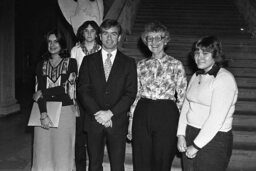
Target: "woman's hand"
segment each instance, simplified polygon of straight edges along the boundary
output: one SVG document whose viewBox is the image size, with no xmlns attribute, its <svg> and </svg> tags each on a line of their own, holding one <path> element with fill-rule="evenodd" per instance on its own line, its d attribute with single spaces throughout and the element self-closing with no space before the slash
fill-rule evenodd
<svg viewBox="0 0 256 171">
<path fill-rule="evenodd" d="M 130 142 L 132 139 L 132 122 L 133 122 L 130 118 L 128 128 L 128 130 L 127 138 Z"/>
<path fill-rule="evenodd" d="M 181 152 L 185 152 L 187 150 L 187 146 L 185 138 L 186 137 L 182 135 L 178 135 L 178 140 L 177 147 L 180 153 Z"/>
<path fill-rule="evenodd" d="M 48 116 L 46 112 L 43 112 L 41 115 L 40 122 L 41 120 L 41 127 L 48 130 L 52 125 L 53 127 L 53 124 L 49 117 Z"/>
<path fill-rule="evenodd" d="M 192 158 L 196 157 L 198 150 L 199 149 L 197 149 L 192 145 L 188 147 L 186 153 L 186 155 L 188 158 Z"/>
<path fill-rule="evenodd" d="M 39 90 L 33 94 L 33 100 L 37 102 L 40 97 L 42 97 L 42 93 L 41 90 Z"/>
</svg>

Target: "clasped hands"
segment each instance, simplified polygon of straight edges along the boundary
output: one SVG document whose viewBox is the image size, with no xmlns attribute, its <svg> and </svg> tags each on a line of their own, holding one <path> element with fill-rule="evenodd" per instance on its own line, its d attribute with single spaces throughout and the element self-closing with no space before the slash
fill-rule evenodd
<svg viewBox="0 0 256 171">
<path fill-rule="evenodd" d="M 113 115 L 113 113 L 109 110 L 104 110 L 106 111 L 101 110 L 97 112 L 94 114 L 94 115 L 97 122 L 101 124 L 107 128 L 108 127 L 112 127 L 112 123 L 113 124 L 111 119 Z"/>
<path fill-rule="evenodd" d="M 180 152 L 185 152 L 185 154 L 188 158 L 192 159 L 192 158 L 196 157 L 198 150 L 199 149 L 197 149 L 192 145 L 191 145 L 187 147 L 186 141 L 184 136 L 179 135 L 178 138 L 178 140 L 177 147 Z"/>
</svg>

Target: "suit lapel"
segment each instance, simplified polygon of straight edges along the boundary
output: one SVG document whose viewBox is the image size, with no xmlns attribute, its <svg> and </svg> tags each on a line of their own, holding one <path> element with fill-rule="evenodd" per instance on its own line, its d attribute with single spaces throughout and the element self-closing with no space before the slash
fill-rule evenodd
<svg viewBox="0 0 256 171">
<path fill-rule="evenodd" d="M 118 74 L 122 69 L 123 65 L 121 64 L 123 63 L 122 60 L 121 53 L 117 50 L 116 56 L 110 72 L 110 74 L 107 82 L 111 81 L 114 77 L 118 75 Z M 104 70 L 103 71 L 104 73 Z"/>
<path fill-rule="evenodd" d="M 101 51 L 98 51 L 95 57 L 95 61 L 94 65 L 96 69 L 92 71 L 94 71 L 97 73 L 94 73 L 95 76 L 100 78 L 104 83 L 106 83 L 104 69 L 102 57 L 102 55 Z"/>
</svg>

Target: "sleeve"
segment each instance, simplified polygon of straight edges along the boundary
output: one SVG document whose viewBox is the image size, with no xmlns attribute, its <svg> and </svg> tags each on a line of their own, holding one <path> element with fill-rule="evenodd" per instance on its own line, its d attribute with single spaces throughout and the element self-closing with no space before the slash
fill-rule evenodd
<svg viewBox="0 0 256 171">
<path fill-rule="evenodd" d="M 125 85 L 125 89 L 123 95 L 116 105 L 111 109 L 110 109 L 114 115 L 113 117 L 117 116 L 118 114 L 125 113 L 127 112 L 134 101 L 136 97 L 137 91 L 137 75 L 136 64 L 134 59 L 133 59 L 128 63 L 130 64 L 129 71 L 126 81 Z"/>
<path fill-rule="evenodd" d="M 140 68 L 138 63 L 137 68 L 137 93 L 136 98 L 133 104 L 131 105 L 130 110 L 128 114 L 129 116 L 129 120 L 132 120 L 133 118 L 134 112 L 138 102 L 140 100 L 141 96 L 142 89 L 140 79 Z"/>
<path fill-rule="evenodd" d="M 88 58 L 84 58 L 81 65 L 79 72 L 78 83 L 78 99 L 81 104 L 89 113 L 93 115 L 101 109 L 93 97 L 91 93 L 92 92 L 91 89 L 92 89 L 90 75 L 89 63 Z"/>
<path fill-rule="evenodd" d="M 37 64 L 36 71 L 37 88 L 37 91 L 39 91 L 39 90 L 43 92 L 44 90 L 45 92 L 46 86 L 45 88 L 46 84 L 45 80 L 42 74 L 42 62 L 41 62 Z M 37 102 L 39 107 L 40 113 L 47 112 L 46 107 L 46 102 L 45 98 L 39 98 Z"/>
<path fill-rule="evenodd" d="M 71 50 L 71 58 L 77 59 L 76 58 L 76 51 L 77 47 L 75 45 Z"/>
<path fill-rule="evenodd" d="M 207 143 L 209 143 L 221 128 L 226 118 L 230 111 L 231 106 L 236 102 L 237 94 L 237 88 L 236 83 L 232 75 L 223 74 L 221 75 L 217 76 L 215 81 L 213 84 L 213 90 L 210 109 L 210 113 L 209 116 L 203 125 L 199 133 L 195 139 L 194 144 L 200 148 L 204 147 Z"/>
<path fill-rule="evenodd" d="M 181 108 L 185 98 L 185 96 L 187 85 L 187 80 L 185 71 L 184 67 L 180 61 L 180 64 L 178 66 L 177 79 L 176 86 L 177 98 L 176 103 L 179 110 L 180 112 L 181 110 Z"/>
<path fill-rule="evenodd" d="M 178 135 L 182 135 L 185 136 L 186 135 L 187 119 L 187 114 L 189 110 L 189 102 L 185 94 L 185 99 L 181 109 L 178 125 L 177 133 L 177 137 Z M 195 77 L 195 73 L 191 78 L 189 84 L 187 88 L 188 91 L 189 89 L 189 88 L 193 81 Z"/>
<path fill-rule="evenodd" d="M 187 119 L 187 113 L 189 109 L 189 103 L 187 99 L 185 97 L 184 103 L 182 107 L 181 112 L 179 119 L 177 132 L 177 136 L 181 135 L 185 136 L 186 135 Z"/>
<path fill-rule="evenodd" d="M 70 99 L 74 100 L 75 98 L 76 100 L 76 87 L 77 71 L 78 73 L 77 68 L 77 63 L 75 59 L 70 59 L 69 69 L 68 70 L 68 75 L 69 73 L 68 79 L 64 84 L 65 94 L 68 94 Z"/>
</svg>

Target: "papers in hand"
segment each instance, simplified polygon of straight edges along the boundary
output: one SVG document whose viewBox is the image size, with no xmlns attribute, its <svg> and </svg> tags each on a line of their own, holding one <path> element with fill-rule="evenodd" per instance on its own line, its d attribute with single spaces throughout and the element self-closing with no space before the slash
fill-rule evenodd
<svg viewBox="0 0 256 171">
<path fill-rule="evenodd" d="M 59 123 L 60 115 L 62 106 L 62 102 L 47 102 L 47 112 L 48 116 L 54 125 L 50 127 L 58 127 Z M 38 105 L 35 101 L 34 103 L 31 112 L 28 124 L 28 126 L 41 126 L 40 115 L 40 113 Z"/>
</svg>

